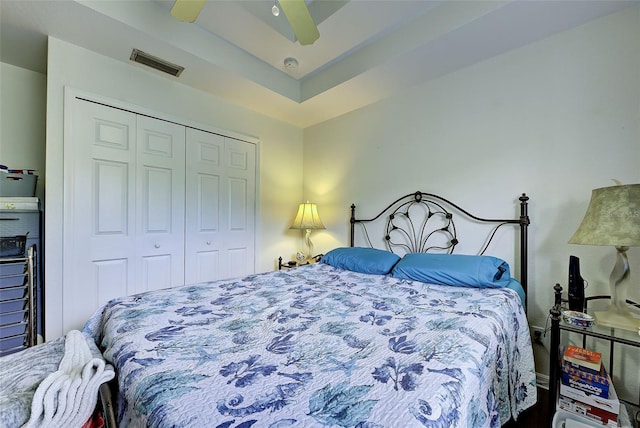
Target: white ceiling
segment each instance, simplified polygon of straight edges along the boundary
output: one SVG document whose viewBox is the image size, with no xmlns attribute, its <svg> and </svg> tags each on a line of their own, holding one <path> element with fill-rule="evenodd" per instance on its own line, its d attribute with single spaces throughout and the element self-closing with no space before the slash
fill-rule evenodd
<svg viewBox="0 0 640 428">
<path fill-rule="evenodd" d="M 132 50 L 136 48 L 186 67 L 179 77 L 166 77 L 203 90 L 236 104 L 301 127 L 309 126 L 351 111 L 461 68 L 630 6 L 640 4 L 640 0 L 501 0 L 442 0 L 306 0 L 321 36 L 312 46 L 302 46 L 297 43 L 283 13 L 276 17 L 271 14 L 273 0 L 209 0 L 194 24 L 178 22 L 169 13 L 173 0 L 0 0 L 0 61 L 36 71 L 46 72 L 46 36 L 50 35 L 127 63 Z M 300 62 L 297 70 L 285 69 L 283 60 L 292 56 Z"/>
</svg>

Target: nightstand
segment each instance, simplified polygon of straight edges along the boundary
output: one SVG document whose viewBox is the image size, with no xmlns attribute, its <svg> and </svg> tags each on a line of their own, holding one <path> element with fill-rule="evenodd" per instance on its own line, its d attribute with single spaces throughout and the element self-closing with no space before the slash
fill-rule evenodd
<svg viewBox="0 0 640 428">
<path fill-rule="evenodd" d="M 278 270 L 295 268 L 300 264 L 298 263 L 300 262 L 294 261 L 283 262 L 283 258 L 279 256 L 278 261 Z"/>
<path fill-rule="evenodd" d="M 556 412 L 556 406 L 558 390 L 558 386 L 560 378 L 560 364 L 561 358 L 559 350 L 561 339 L 561 334 L 563 331 L 575 333 L 582 335 L 582 347 L 586 349 L 586 341 L 587 337 L 595 338 L 609 343 L 609 360 L 608 367 L 605 366 L 609 375 L 613 380 L 614 370 L 614 347 L 616 344 L 640 348 L 640 335 L 636 332 L 609 327 L 596 325 L 587 328 L 574 326 L 567 323 L 562 320 L 562 311 L 563 309 L 561 296 L 562 288 L 558 283 L 554 286 L 555 296 L 555 302 L 550 311 L 551 325 L 550 361 L 549 374 L 549 400 L 548 404 L 550 419 Z M 586 301 L 608 297 L 606 296 L 596 296 L 591 298 L 587 298 Z M 636 406 L 640 406 L 640 398 L 638 402 L 628 402 Z M 629 303 L 636 305 L 633 301 Z M 621 402 L 626 400 L 620 399 Z M 585 311 L 589 312 L 587 308 Z"/>
<path fill-rule="evenodd" d="M 319 254 L 303 261 L 291 260 L 293 261 L 284 262 L 282 257 L 278 257 L 278 270 L 295 268 L 303 265 L 307 265 L 319 262 L 324 254 Z"/>
</svg>

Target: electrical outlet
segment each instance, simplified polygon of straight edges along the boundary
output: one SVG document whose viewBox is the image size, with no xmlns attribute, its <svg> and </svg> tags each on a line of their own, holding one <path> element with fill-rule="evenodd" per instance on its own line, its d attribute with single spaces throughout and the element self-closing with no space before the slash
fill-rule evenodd
<svg viewBox="0 0 640 428">
<path fill-rule="evenodd" d="M 531 336 L 532 343 L 544 346 L 545 348 L 549 348 L 550 344 L 550 331 L 545 334 L 545 330 L 543 327 L 535 326 L 530 326 Z"/>
</svg>

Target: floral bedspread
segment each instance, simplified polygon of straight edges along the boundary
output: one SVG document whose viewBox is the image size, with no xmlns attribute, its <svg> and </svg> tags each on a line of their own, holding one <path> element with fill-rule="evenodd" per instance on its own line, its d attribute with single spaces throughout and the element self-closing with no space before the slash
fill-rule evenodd
<svg viewBox="0 0 640 428">
<path fill-rule="evenodd" d="M 536 402 L 535 370 L 527 322 L 520 299 L 513 290 L 468 288 L 441 286 L 345 271 L 321 263 L 293 269 L 157 291 L 114 299 L 96 313 L 84 326 L 116 368 L 119 383 L 118 416 L 119 426 L 180 427 L 320 427 L 497 427 Z"/>
</svg>

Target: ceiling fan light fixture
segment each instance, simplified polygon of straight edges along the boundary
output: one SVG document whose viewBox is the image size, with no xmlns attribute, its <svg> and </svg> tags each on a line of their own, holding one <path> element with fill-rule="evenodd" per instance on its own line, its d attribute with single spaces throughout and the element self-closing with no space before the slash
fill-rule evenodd
<svg viewBox="0 0 640 428">
<path fill-rule="evenodd" d="M 278 17 L 280 13 L 280 11 L 277 5 L 277 2 L 274 2 L 274 4 L 272 8 L 272 12 L 273 16 Z"/>
<path fill-rule="evenodd" d="M 173 17 L 180 21 L 193 23 L 197 18 L 199 14 L 203 8 L 207 0 L 176 0 L 173 5 L 170 12 Z"/>
<path fill-rule="evenodd" d="M 319 32 L 317 27 L 304 0 L 278 0 L 279 5 L 287 19 L 300 45 L 304 46 L 313 44 L 319 37 Z"/>
</svg>

